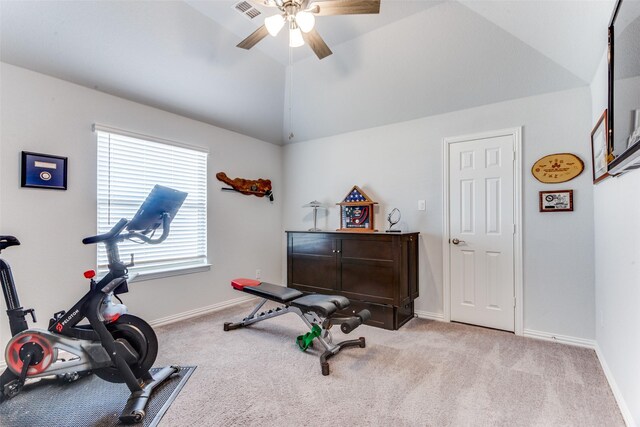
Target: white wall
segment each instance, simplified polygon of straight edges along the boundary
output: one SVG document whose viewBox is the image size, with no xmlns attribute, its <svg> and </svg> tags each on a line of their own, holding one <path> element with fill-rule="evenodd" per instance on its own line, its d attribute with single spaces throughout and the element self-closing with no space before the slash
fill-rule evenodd
<svg viewBox="0 0 640 427">
<path fill-rule="evenodd" d="M 327 231 L 339 228 L 339 211 L 336 205 L 354 184 L 358 185 L 375 201 L 380 202 L 375 219 L 378 229 L 385 229 L 387 212 L 396 207 L 401 210 L 404 229 L 421 232 L 420 259 L 420 296 L 416 303 L 416 310 L 437 314 L 443 312 L 442 261 L 442 139 L 446 137 L 523 126 L 524 238 L 524 329 L 585 339 L 594 338 L 593 206 L 590 167 L 590 93 L 588 87 L 501 103 L 289 145 L 284 148 L 284 172 L 285 190 L 284 229 L 309 229 L 312 221 L 310 209 L 300 207 L 315 198 L 331 207 L 319 219 L 319 227 Z M 576 153 L 585 162 L 585 172 L 568 183 L 552 185 L 539 183 L 530 173 L 531 165 L 542 156 L 560 152 Z M 538 190 L 574 189 L 575 211 L 568 213 L 538 213 Z M 417 210 L 418 199 L 426 199 L 427 212 Z"/>
<path fill-rule="evenodd" d="M 600 359 L 609 372 L 613 389 L 628 425 L 640 425 L 640 335 L 637 330 L 640 323 L 640 231 L 640 171 L 633 171 L 619 177 L 606 179 L 594 186 L 595 272 L 595 290 L 596 338 Z M 592 126 L 596 123 L 602 112 L 607 106 L 607 63 L 604 57 L 591 85 L 592 101 Z"/>
<path fill-rule="evenodd" d="M 208 180 L 208 254 L 211 270 L 207 272 L 134 283 L 123 297 L 131 312 L 150 321 L 218 303 L 241 296 L 229 286 L 230 279 L 240 276 L 253 277 L 257 268 L 261 269 L 263 279 L 281 283 L 282 153 L 281 147 L 29 71 L 3 63 L 0 69 L 1 75 L 0 194 L 0 233 L 16 235 L 23 245 L 3 251 L 2 257 L 11 264 L 22 305 L 36 308 L 40 327 L 46 327 L 49 317 L 56 311 L 67 309 L 86 292 L 88 284 L 82 275 L 84 270 L 95 268 L 95 247 L 82 245 L 81 239 L 96 232 L 96 143 L 90 125 L 96 123 L 209 148 Z M 68 191 L 20 188 L 20 154 L 21 150 L 69 156 Z M 266 199 L 219 191 L 223 184 L 214 178 L 217 171 L 225 171 L 230 177 L 271 178 L 276 201 L 271 204 Z M 7 322 L 3 317 L 0 321 L 0 342 L 2 349 L 9 338 Z M 3 298 L 0 307 L 4 313 Z"/>
<path fill-rule="evenodd" d="M 585 86 L 586 82 L 526 43 L 512 34 L 466 6 L 455 1 L 431 2 L 387 1 L 383 9 L 395 2 L 394 7 L 414 3 L 429 3 L 432 7 L 412 14 L 394 24 L 383 26 L 338 45 L 327 42 L 336 55 L 329 61 L 319 61 L 314 56 L 304 59 L 287 68 L 287 89 L 292 86 L 291 95 L 286 97 L 285 130 L 293 130 L 295 142 L 330 136 L 459 110 L 544 93 Z M 288 102 L 292 107 L 292 126 L 288 119 Z M 542 17 L 534 14 L 531 22 Z M 478 9 L 494 9 L 479 5 Z M 563 25 L 564 34 L 571 34 Z"/>
</svg>

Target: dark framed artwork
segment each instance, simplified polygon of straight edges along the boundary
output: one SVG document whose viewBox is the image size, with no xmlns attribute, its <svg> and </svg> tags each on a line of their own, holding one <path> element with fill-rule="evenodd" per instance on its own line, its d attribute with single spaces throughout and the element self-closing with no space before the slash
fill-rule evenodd
<svg viewBox="0 0 640 427">
<path fill-rule="evenodd" d="M 552 212 L 573 211 L 573 190 L 557 190 L 553 191 L 539 191 L 539 208 L 540 212 Z"/>
<path fill-rule="evenodd" d="M 67 190 L 67 168 L 68 158 L 64 157 L 45 154 L 22 151 L 21 160 L 21 187 L 27 187 L 40 188 L 62 190 Z"/>
<path fill-rule="evenodd" d="M 609 176 L 608 171 L 608 163 L 610 150 L 609 141 L 607 110 L 605 110 L 596 124 L 591 133 L 592 171 L 593 183 L 595 184 Z"/>
</svg>

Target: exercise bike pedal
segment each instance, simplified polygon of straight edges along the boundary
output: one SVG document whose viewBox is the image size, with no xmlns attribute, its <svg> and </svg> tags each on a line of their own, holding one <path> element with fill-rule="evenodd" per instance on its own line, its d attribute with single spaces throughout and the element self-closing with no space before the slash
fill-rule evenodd
<svg viewBox="0 0 640 427">
<path fill-rule="evenodd" d="M 25 383 L 28 369 L 31 365 L 31 361 L 33 356 L 33 352 L 27 352 L 26 356 L 23 360 L 23 366 L 20 374 L 16 376 L 7 369 L 2 375 L 2 377 L 9 375 L 15 379 L 6 382 L 3 387 L 0 394 L 0 400 L 5 400 L 2 398 L 10 399 L 19 394 L 23 387 Z M 3 381 L 5 379 L 0 377 Z"/>
<path fill-rule="evenodd" d="M 19 380 L 20 379 L 16 379 L 11 381 L 4 385 L 4 390 L 3 388 L 2 393 L 0 401 L 6 399 L 10 399 L 19 394 L 24 384 L 24 383 Z"/>
</svg>

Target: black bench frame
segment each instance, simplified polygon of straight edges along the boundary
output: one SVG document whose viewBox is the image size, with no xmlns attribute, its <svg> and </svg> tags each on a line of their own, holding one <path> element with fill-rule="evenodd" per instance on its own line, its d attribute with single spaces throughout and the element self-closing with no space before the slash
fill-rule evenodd
<svg viewBox="0 0 640 427">
<path fill-rule="evenodd" d="M 333 316 L 339 309 L 343 309 L 349 306 L 348 298 L 313 294 L 305 296 L 297 290 L 248 279 L 237 279 L 231 283 L 234 289 L 261 297 L 261 299 L 251 313 L 240 321 L 235 323 L 229 322 L 224 323 L 224 332 L 248 326 L 255 323 L 289 313 L 294 313 L 298 315 L 311 331 L 314 325 L 321 326 L 321 334 L 316 339 L 321 343 L 325 350 L 320 357 L 321 373 L 325 376 L 330 374 L 328 359 L 338 354 L 343 348 L 354 347 L 366 348 L 366 342 L 364 336 L 357 339 L 343 341 L 336 344 L 332 343 L 330 329 L 335 324 L 341 323 L 341 330 L 347 334 L 370 318 L 369 310 L 363 310 L 353 316 Z M 275 308 L 259 312 L 267 301 L 272 301 L 282 304 Z M 243 285 L 237 286 L 238 280 L 257 283 L 252 285 Z"/>
</svg>

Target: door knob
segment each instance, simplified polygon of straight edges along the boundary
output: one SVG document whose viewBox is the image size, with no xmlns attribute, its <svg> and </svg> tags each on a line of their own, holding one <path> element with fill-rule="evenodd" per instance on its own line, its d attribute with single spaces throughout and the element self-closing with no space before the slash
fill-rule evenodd
<svg viewBox="0 0 640 427">
<path fill-rule="evenodd" d="M 455 238 L 450 241 L 455 245 L 457 245 L 461 243 L 465 243 L 465 241 L 457 239 L 458 238 Z"/>
</svg>

